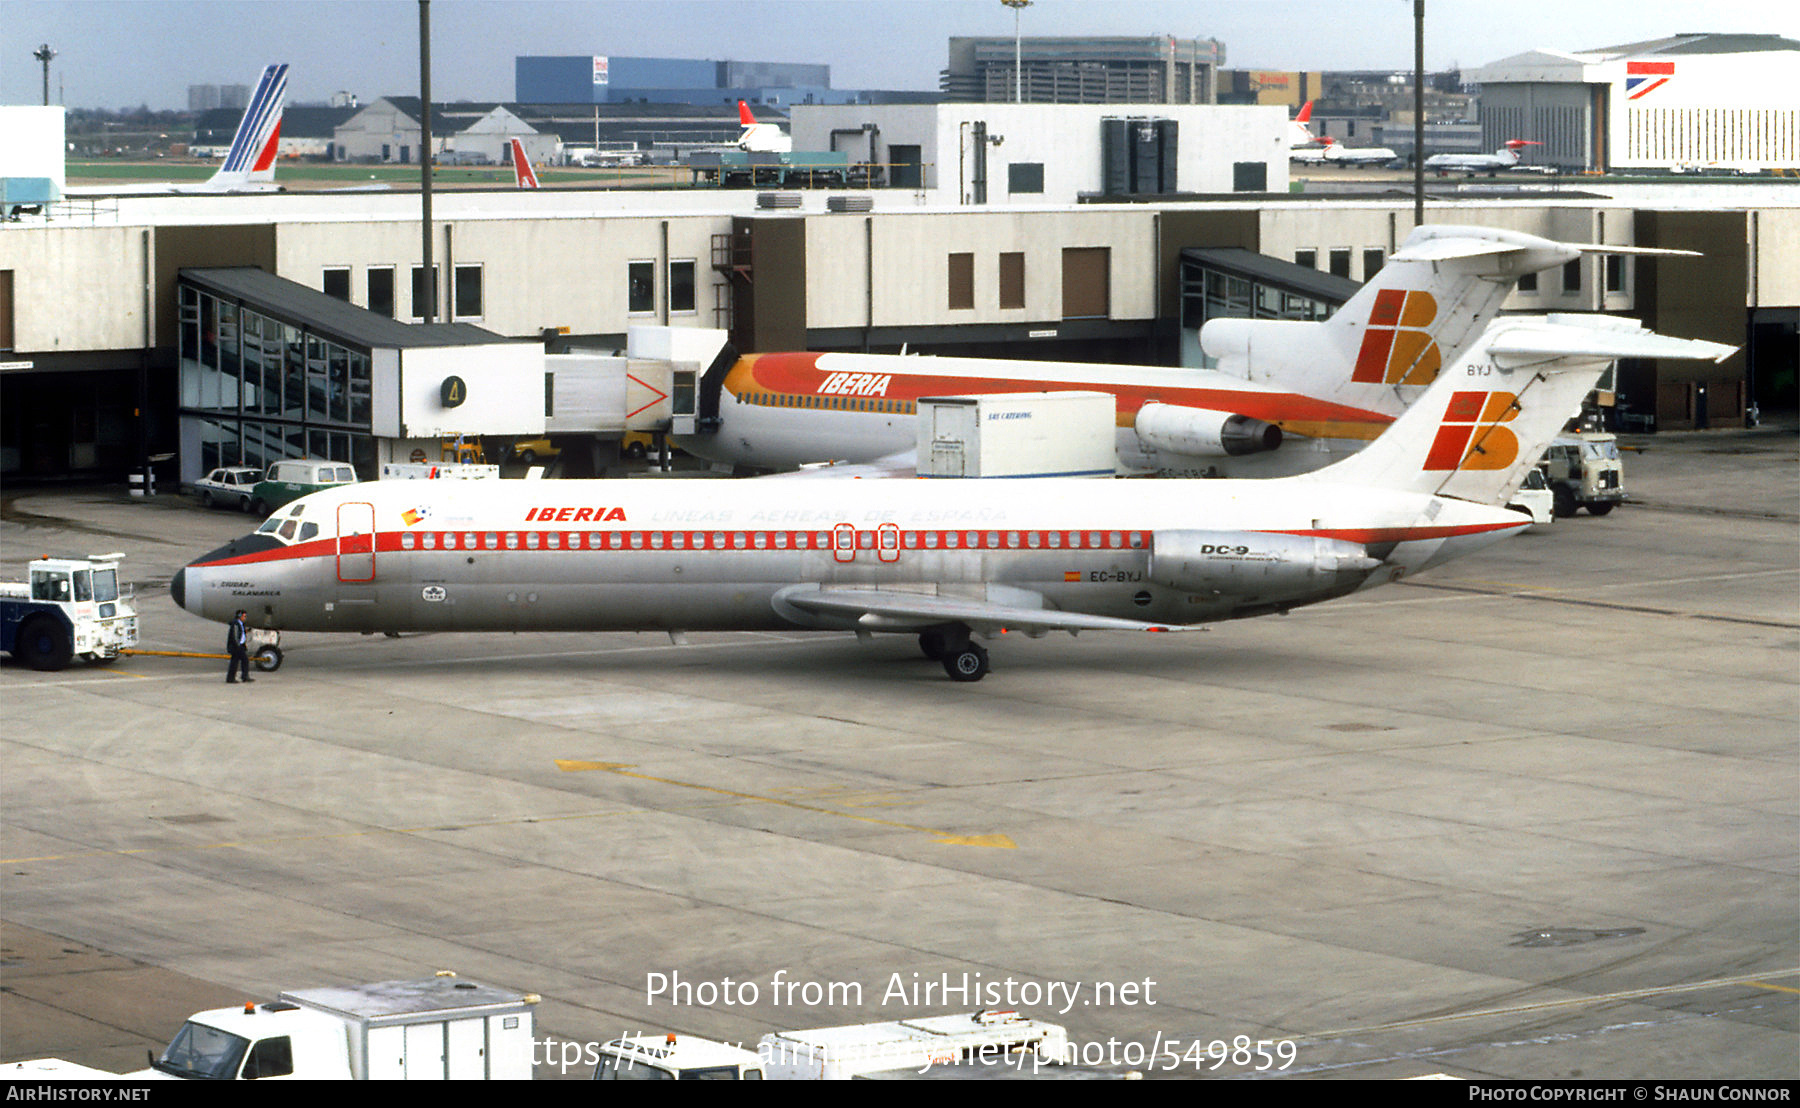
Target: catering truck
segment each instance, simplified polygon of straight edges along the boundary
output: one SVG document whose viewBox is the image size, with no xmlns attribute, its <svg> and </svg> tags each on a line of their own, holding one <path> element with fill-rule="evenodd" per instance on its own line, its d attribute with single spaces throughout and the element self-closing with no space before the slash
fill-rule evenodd
<svg viewBox="0 0 1800 1108">
<path fill-rule="evenodd" d="M 534 1006 L 539 998 L 442 975 L 431 978 L 287 991 L 273 1002 L 202 1011 L 190 1017 L 149 1069 L 124 1076 L 131 1079 L 355 1079 L 360 1080 L 531 1079 L 533 1067 Z"/>
<path fill-rule="evenodd" d="M 595 1080 L 822 1080 L 923 1076 L 934 1071 L 950 1075 L 979 1076 L 1005 1070 L 1027 1076 L 1065 1066 L 1071 1055 L 1065 1028 L 1025 1017 L 1014 1011 L 986 1011 L 764 1034 L 755 1051 L 694 1036 L 669 1034 L 628 1036 L 600 1046 Z"/>
<path fill-rule="evenodd" d="M 123 552 L 91 555 L 84 559 L 40 558 L 30 563 L 28 583 L 0 583 L 0 648 L 20 663 L 41 671 L 60 671 L 76 658 L 109 663 L 138 641 L 138 621 L 129 586 L 120 587 L 119 570 Z"/>
</svg>

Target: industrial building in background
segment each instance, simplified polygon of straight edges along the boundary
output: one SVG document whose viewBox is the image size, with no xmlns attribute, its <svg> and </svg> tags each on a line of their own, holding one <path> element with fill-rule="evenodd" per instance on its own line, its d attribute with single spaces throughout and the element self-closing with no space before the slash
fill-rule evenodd
<svg viewBox="0 0 1800 1108">
<path fill-rule="evenodd" d="M 1216 104 L 1218 72 L 1225 59 L 1225 44 L 1213 39 L 1183 39 L 1172 36 L 1134 37 L 951 37 L 948 65 L 939 78 L 942 97 L 946 102 L 1008 102 L 1082 104 L 1123 103 Z M 1015 79 L 1015 53 L 1019 60 Z"/>
<path fill-rule="evenodd" d="M 1688 34 L 1580 52 L 1543 48 L 1506 58 L 1467 72 L 1466 79 L 1479 87 L 1483 149 L 1493 149 L 1513 138 L 1536 142 L 1525 161 L 1569 171 L 1668 170 L 1681 172 L 1720 169 L 1743 172 L 1800 168 L 1800 41 L 1771 34 Z"/>
<path fill-rule="evenodd" d="M 520 56 L 515 58 L 515 100 L 522 104 L 548 105 L 649 104 L 682 104 L 705 107 L 734 105 L 740 100 L 761 106 L 781 107 L 804 103 L 866 103 L 923 102 L 936 100 L 935 94 L 912 91 L 846 90 L 832 88 L 829 65 L 803 63 L 577 55 L 573 56 Z"/>
</svg>

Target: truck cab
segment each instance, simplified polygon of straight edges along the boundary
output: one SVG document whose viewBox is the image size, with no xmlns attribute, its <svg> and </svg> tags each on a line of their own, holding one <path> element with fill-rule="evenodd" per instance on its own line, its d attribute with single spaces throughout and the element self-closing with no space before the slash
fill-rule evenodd
<svg viewBox="0 0 1800 1108">
<path fill-rule="evenodd" d="M 1624 499 L 1621 458 L 1615 435 L 1601 432 L 1583 432 L 1558 435 L 1549 446 L 1544 459 L 1546 476 L 1554 496 L 1556 516 L 1570 517 L 1583 506 L 1596 517 L 1605 515 Z"/>
<path fill-rule="evenodd" d="M 348 1080 L 352 1077 L 345 1028 L 342 1020 L 286 1002 L 276 1002 L 202 1011 L 191 1016 L 148 1070 L 129 1076 L 153 1079 L 215 1080 L 300 1079 Z"/>
<path fill-rule="evenodd" d="M 650 1035 L 628 1036 L 601 1045 L 593 1080 L 762 1080 L 764 1076 L 762 1061 L 756 1052 L 697 1037 L 669 1034 L 665 1036 Z"/>
<path fill-rule="evenodd" d="M 61 670 L 76 658 L 109 663 L 137 642 L 138 625 L 129 586 L 121 586 L 118 575 L 123 553 L 108 553 L 81 559 L 42 558 L 29 563 L 29 583 L 0 585 L 0 648 L 31 668 L 47 671 Z"/>
</svg>

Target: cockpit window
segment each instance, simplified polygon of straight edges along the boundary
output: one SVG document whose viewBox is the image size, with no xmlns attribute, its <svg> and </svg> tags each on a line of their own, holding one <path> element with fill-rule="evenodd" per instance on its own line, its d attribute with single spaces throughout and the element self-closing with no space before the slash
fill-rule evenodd
<svg viewBox="0 0 1800 1108">
<path fill-rule="evenodd" d="M 271 516 L 257 530 L 256 534 L 273 534 L 279 528 L 281 521 L 279 517 Z"/>
<path fill-rule="evenodd" d="M 316 537 L 320 530 L 318 524 L 310 522 L 306 522 L 301 525 L 299 532 L 299 540 L 303 542 L 308 541 Z"/>
</svg>

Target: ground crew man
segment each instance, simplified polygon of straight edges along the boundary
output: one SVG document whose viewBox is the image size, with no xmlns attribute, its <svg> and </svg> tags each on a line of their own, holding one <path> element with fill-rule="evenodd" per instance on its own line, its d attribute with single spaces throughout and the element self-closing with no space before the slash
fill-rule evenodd
<svg viewBox="0 0 1800 1108">
<path fill-rule="evenodd" d="M 254 680 L 250 675 L 247 642 L 247 611 L 238 609 L 232 622 L 228 625 L 227 646 L 229 657 L 226 683 L 236 682 L 235 674 L 241 671 L 243 682 L 248 683 Z"/>
</svg>

